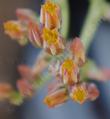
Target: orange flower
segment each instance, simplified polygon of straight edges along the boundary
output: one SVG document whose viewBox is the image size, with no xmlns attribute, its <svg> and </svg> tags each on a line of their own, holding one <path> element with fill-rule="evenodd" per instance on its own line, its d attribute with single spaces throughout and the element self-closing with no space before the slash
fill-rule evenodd
<svg viewBox="0 0 110 119">
<path fill-rule="evenodd" d="M 40 30 L 38 25 L 34 23 L 30 23 L 29 26 L 28 34 L 29 38 L 29 41 L 35 46 L 41 47 L 42 45 L 42 40 L 40 34 L 41 36 Z"/>
<path fill-rule="evenodd" d="M 71 59 L 66 59 L 62 64 L 60 70 L 60 72 L 63 78 L 65 84 L 73 85 L 73 84 L 78 82 L 78 80 L 77 76 L 79 71 L 77 70 L 79 70 L 77 66 L 73 60 Z"/>
<path fill-rule="evenodd" d="M 80 39 L 79 38 L 75 38 L 70 46 L 70 49 L 73 54 L 73 55 L 75 59 L 78 64 L 78 65 L 82 66 L 85 62 L 86 59 L 84 47 Z"/>
<path fill-rule="evenodd" d="M 37 23 L 36 22 L 37 20 L 36 15 L 32 10 L 24 8 L 19 8 L 16 10 L 16 14 L 17 16 L 19 21 L 25 25 L 27 25 L 31 22 Z"/>
<path fill-rule="evenodd" d="M 73 86 L 71 91 L 70 96 L 74 101 L 79 103 L 82 104 L 86 101 L 88 97 L 88 93 L 85 85 L 81 84 L 75 84 L 77 85 Z"/>
<path fill-rule="evenodd" d="M 61 18 L 60 20 L 61 15 L 61 11 L 59 6 L 58 5 L 54 3 L 49 0 L 47 0 L 45 4 L 43 6 L 42 4 L 41 10 L 40 21 L 43 26 L 50 29 L 58 28 L 59 30 L 60 26 L 60 24 Z"/>
<path fill-rule="evenodd" d="M 12 86 L 11 88 L 10 84 L 4 83 L 0 83 L 0 100 L 4 100 L 9 98 L 12 91 Z"/>
<path fill-rule="evenodd" d="M 31 97 L 32 96 L 34 91 L 32 86 L 31 83 L 30 83 L 26 80 L 24 79 L 20 79 L 22 80 L 18 80 L 17 83 L 18 91 L 19 89 L 20 93 L 22 96 L 26 96 Z"/>
<path fill-rule="evenodd" d="M 27 39 L 26 35 L 26 29 L 19 23 L 21 22 L 15 21 L 11 20 L 13 21 L 8 21 L 4 23 L 4 25 L 5 33 L 11 37 L 13 39 L 17 39 L 18 42 L 23 45 L 27 42 L 27 41 L 26 37 Z"/>
<path fill-rule="evenodd" d="M 50 107 L 50 108 L 55 107 L 62 104 L 68 100 L 68 91 L 67 90 L 61 82 L 59 83 L 60 82 L 53 84 L 51 84 L 53 85 L 49 87 L 49 92 L 47 96 L 45 97 L 44 102 L 44 103 Z"/>
<path fill-rule="evenodd" d="M 58 31 L 55 29 L 52 30 L 45 28 L 44 27 L 42 35 L 43 41 L 43 45 L 44 49 L 46 49 L 48 53 L 53 54 L 51 55 L 55 55 L 58 54 L 62 52 L 63 49 L 64 51 L 64 47 L 62 39 L 59 35 Z"/>
<path fill-rule="evenodd" d="M 73 100 L 81 104 L 85 103 L 84 102 L 88 100 L 92 101 L 96 100 L 99 95 L 99 91 L 96 86 L 95 84 L 91 83 L 79 83 L 81 84 L 77 84 L 73 86 L 71 91 L 70 96 Z"/>
<path fill-rule="evenodd" d="M 5 33 L 9 35 L 13 40 L 13 38 L 17 38 L 20 37 L 18 38 L 22 37 L 22 28 L 19 22 L 15 21 L 8 21 L 5 23 L 4 24 Z"/>
</svg>

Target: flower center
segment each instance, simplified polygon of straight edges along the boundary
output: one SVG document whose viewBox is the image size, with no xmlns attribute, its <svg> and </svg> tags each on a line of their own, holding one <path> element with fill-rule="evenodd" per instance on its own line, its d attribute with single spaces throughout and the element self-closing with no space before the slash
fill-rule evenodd
<svg viewBox="0 0 110 119">
<path fill-rule="evenodd" d="M 57 44 L 58 40 L 58 33 L 55 29 L 53 30 L 49 30 L 51 29 L 44 28 L 43 31 L 43 39 L 49 44 L 47 45 Z"/>
<path fill-rule="evenodd" d="M 65 70 L 69 72 L 72 72 L 75 67 L 75 63 L 72 61 L 74 60 L 68 59 L 66 60 L 65 60 L 62 66 L 62 70 L 64 71 Z"/>
<path fill-rule="evenodd" d="M 84 102 L 85 98 L 86 100 L 87 94 L 86 90 L 82 88 L 81 88 L 79 85 L 75 91 L 74 91 L 73 95 L 73 99 L 76 101 L 81 103 Z"/>
</svg>

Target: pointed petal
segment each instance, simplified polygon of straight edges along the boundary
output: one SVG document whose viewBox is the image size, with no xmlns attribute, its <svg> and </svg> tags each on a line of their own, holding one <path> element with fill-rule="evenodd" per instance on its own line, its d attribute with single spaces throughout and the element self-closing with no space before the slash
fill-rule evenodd
<svg viewBox="0 0 110 119">
<path fill-rule="evenodd" d="M 45 23 L 45 13 L 43 8 L 41 6 L 40 17 L 40 22 L 43 26 Z"/>
<path fill-rule="evenodd" d="M 35 46 L 41 47 L 42 45 L 42 40 L 40 36 L 40 32 L 37 24 L 30 23 L 29 28 L 29 34 L 28 32 L 30 42 Z"/>
</svg>

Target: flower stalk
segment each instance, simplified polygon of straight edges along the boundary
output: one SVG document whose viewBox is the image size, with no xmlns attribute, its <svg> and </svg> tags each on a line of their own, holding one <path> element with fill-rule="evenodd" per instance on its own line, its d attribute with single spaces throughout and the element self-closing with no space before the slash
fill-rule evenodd
<svg viewBox="0 0 110 119">
<path fill-rule="evenodd" d="M 100 24 L 100 22 L 101 20 L 110 8 L 109 2 L 108 4 L 105 0 L 90 0 L 90 2 L 89 0 L 90 4 L 87 16 L 81 32 L 80 37 L 81 38 L 84 45 L 86 49 L 87 52 L 88 50 L 88 49 L 93 39 L 97 29 Z"/>
</svg>

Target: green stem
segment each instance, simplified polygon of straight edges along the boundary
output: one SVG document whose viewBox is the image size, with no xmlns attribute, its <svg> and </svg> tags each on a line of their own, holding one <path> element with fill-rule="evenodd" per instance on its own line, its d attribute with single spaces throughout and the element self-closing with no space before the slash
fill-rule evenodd
<svg viewBox="0 0 110 119">
<path fill-rule="evenodd" d="M 63 37 L 67 38 L 67 37 L 69 30 L 69 16 L 70 16 L 69 12 L 70 14 L 69 9 L 69 4 L 68 0 L 62 0 L 61 4 L 59 5 L 61 5 L 62 13 L 62 25 L 61 32 Z M 61 0 L 57 0 L 59 1 Z"/>
<path fill-rule="evenodd" d="M 104 1 L 102 0 L 93 0 L 90 2 L 90 6 L 87 17 L 85 22 L 80 36 L 82 40 L 84 45 L 85 45 L 86 51 L 87 51 L 91 43 L 91 41 L 92 41 L 96 31 L 99 25 L 101 18 L 102 18 L 103 6 Z"/>
</svg>

